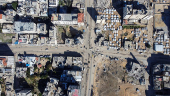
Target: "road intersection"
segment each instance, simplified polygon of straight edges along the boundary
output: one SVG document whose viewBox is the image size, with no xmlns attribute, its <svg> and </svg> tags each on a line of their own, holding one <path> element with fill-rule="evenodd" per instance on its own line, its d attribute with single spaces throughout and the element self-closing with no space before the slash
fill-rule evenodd
<svg viewBox="0 0 170 96">
<path fill-rule="evenodd" d="M 127 58 L 131 57 L 130 52 L 131 51 L 119 51 L 109 50 L 102 48 L 96 47 L 94 41 L 96 36 L 94 31 L 95 27 L 95 23 L 94 18 L 95 18 L 95 14 L 93 6 L 93 0 L 85 0 L 85 21 L 86 21 L 85 26 L 85 31 L 84 36 L 85 34 L 84 40 L 84 44 L 81 46 L 59 46 L 59 44 L 56 48 L 56 46 L 46 46 L 48 45 L 38 46 L 20 45 L 14 45 L 8 44 L 9 47 L 12 52 L 14 53 L 16 59 L 18 54 L 24 54 L 25 51 L 28 54 L 47 55 L 46 54 L 52 55 L 53 54 L 63 54 L 66 52 L 76 52 L 81 54 L 83 58 L 83 62 L 89 65 L 84 67 L 86 68 L 84 69 L 88 69 L 83 72 L 83 78 L 81 87 L 82 86 L 83 86 L 81 90 L 81 96 L 91 96 L 92 94 L 92 88 L 94 76 L 94 72 L 95 68 L 93 63 L 94 61 L 94 57 L 99 54 L 101 54 L 116 57 Z M 139 60 L 145 61 L 148 59 L 144 56 L 146 56 L 150 57 L 146 54 L 140 54 L 137 52 L 133 52 L 134 55 L 138 57 L 136 58 Z M 90 8 L 90 10 L 87 10 L 87 8 Z M 46 50 L 47 49 L 49 50 Z"/>
</svg>

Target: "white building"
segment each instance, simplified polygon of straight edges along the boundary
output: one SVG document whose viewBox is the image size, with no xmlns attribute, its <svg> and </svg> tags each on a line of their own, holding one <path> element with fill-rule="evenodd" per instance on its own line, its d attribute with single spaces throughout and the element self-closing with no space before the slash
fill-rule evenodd
<svg viewBox="0 0 170 96">
<path fill-rule="evenodd" d="M 77 21 L 78 17 L 78 14 L 52 14 L 51 20 L 53 24 L 58 25 L 77 25 L 78 23 L 78 19 Z"/>
<path fill-rule="evenodd" d="M 1 14 L 0 15 L 0 23 L 13 23 L 14 19 L 14 17 L 16 14 L 16 12 L 12 9 L 5 9 L 7 10 L 3 11 L 5 13 Z"/>
<path fill-rule="evenodd" d="M 104 24 L 105 22 L 105 20 L 102 16 L 98 15 L 97 18 L 96 23 L 99 23 Z"/>
<path fill-rule="evenodd" d="M 58 6 L 59 0 L 49 0 L 49 6 L 52 7 L 57 7 Z"/>
<path fill-rule="evenodd" d="M 159 44 L 155 44 L 154 47 L 155 51 L 163 52 L 163 45 Z"/>
<path fill-rule="evenodd" d="M 57 30 L 55 26 L 51 26 L 53 27 L 50 27 L 49 32 L 49 40 L 51 45 L 57 45 Z"/>
<path fill-rule="evenodd" d="M 27 89 L 23 90 L 22 90 L 17 93 L 16 92 L 16 96 L 32 96 L 32 94 L 31 90 Z"/>
<path fill-rule="evenodd" d="M 133 5 L 125 5 L 127 6 L 123 7 L 123 16 L 124 24 L 132 24 L 139 23 L 139 20 L 145 19 L 141 22 L 145 24 L 146 20 L 148 20 L 152 18 L 154 16 L 150 13 L 152 12 L 149 10 L 139 9 L 141 10 L 137 9 L 133 9 Z"/>
</svg>

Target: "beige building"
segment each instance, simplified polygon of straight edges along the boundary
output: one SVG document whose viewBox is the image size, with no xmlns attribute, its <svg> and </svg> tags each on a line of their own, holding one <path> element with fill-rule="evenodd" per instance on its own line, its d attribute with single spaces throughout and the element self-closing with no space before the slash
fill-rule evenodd
<svg viewBox="0 0 170 96">
<path fill-rule="evenodd" d="M 78 15 L 76 14 L 52 14 L 51 20 L 53 24 L 58 25 L 77 25 L 78 23 Z"/>
<path fill-rule="evenodd" d="M 141 21 L 139 21 L 144 19 L 146 21 L 142 21 L 143 24 L 147 23 L 146 19 L 147 20 L 148 20 L 152 18 L 153 16 L 151 10 L 146 10 L 142 9 L 138 10 L 140 9 L 133 9 L 133 5 L 125 5 L 127 6 L 123 7 L 123 24 L 126 24 L 124 25 L 128 24 L 132 24 L 141 23 Z"/>
</svg>

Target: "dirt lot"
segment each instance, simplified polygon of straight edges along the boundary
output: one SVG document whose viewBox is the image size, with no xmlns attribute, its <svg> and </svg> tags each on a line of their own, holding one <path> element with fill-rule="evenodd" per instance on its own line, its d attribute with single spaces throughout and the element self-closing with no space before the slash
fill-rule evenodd
<svg viewBox="0 0 170 96">
<path fill-rule="evenodd" d="M 127 61 L 125 59 L 113 60 L 115 59 L 110 60 L 107 56 L 107 58 L 104 57 L 102 60 L 100 57 L 101 63 L 100 61 L 96 62 L 98 63 L 96 67 L 96 73 L 94 78 L 93 93 L 94 96 L 145 96 L 145 86 L 139 85 L 132 85 L 128 83 L 126 83 L 127 73 L 125 72 L 125 68 Z"/>
<path fill-rule="evenodd" d="M 73 38 L 77 35 L 80 34 L 82 34 L 83 30 L 83 27 L 75 26 L 58 26 L 57 29 L 58 27 L 57 37 L 57 41 L 59 44 L 63 44 L 65 42 L 65 38 Z"/>
<path fill-rule="evenodd" d="M 165 27 L 166 25 L 162 19 L 162 14 L 155 14 L 155 27 Z"/>
<path fill-rule="evenodd" d="M 15 34 L 11 33 L 7 34 L 3 33 L 0 33 L 0 42 L 8 43 L 12 43 L 12 36 L 15 36 Z"/>
</svg>

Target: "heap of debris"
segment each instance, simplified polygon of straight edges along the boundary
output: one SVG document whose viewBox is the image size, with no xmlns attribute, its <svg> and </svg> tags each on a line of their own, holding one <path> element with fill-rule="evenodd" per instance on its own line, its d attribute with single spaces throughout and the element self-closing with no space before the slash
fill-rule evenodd
<svg viewBox="0 0 170 96">
<path fill-rule="evenodd" d="M 111 2 L 109 1 L 111 0 L 94 0 L 95 3 L 93 4 L 97 7 L 102 8 L 108 8 L 109 7 Z"/>
<path fill-rule="evenodd" d="M 138 84 L 143 85 L 145 84 L 145 77 L 144 76 L 146 71 L 145 70 L 145 66 L 142 66 L 139 64 L 132 62 L 131 66 L 132 64 L 131 70 L 127 70 L 128 76 L 129 76 L 127 80 L 129 83 L 140 85 Z"/>
</svg>

